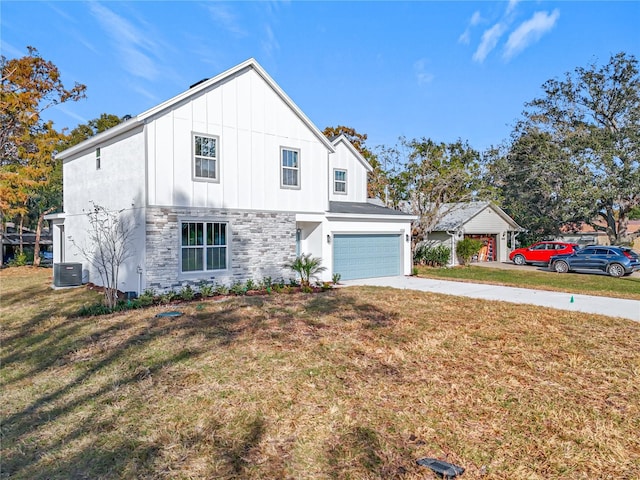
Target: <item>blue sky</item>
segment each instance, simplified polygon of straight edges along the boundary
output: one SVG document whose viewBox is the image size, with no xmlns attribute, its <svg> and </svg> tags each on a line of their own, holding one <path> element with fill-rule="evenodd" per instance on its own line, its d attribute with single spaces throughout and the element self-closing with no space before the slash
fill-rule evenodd
<svg viewBox="0 0 640 480">
<path fill-rule="evenodd" d="M 368 146 L 394 145 L 400 135 L 449 142 L 461 138 L 480 151 L 507 139 L 526 102 L 540 95 L 542 83 L 591 62 L 606 63 L 611 55 L 621 51 L 640 57 L 640 2 L 451 1 L 427 2 L 221 2 L 195 1 L 173 2 L 18 2 L 3 0 L 0 6 L 0 37 L 2 54 L 9 58 L 24 56 L 29 44 L 60 68 L 64 82 L 70 86 L 76 81 L 88 86 L 86 100 L 53 108 L 46 113 L 58 128 L 72 127 L 105 113 L 135 115 L 187 89 L 190 84 L 215 75 L 253 56 L 319 128 L 344 124 L 369 135 Z"/>
</svg>

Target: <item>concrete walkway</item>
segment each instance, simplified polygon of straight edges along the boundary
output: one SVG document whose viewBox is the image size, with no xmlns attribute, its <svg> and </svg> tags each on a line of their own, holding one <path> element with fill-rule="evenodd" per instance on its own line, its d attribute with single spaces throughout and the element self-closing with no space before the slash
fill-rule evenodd
<svg viewBox="0 0 640 480">
<path fill-rule="evenodd" d="M 565 310 L 582 312 L 629 319 L 640 322 L 640 301 L 605 297 L 527 289 L 521 288 L 440 280 L 412 277 L 397 276 L 399 277 L 385 277 L 366 279 L 341 281 L 342 285 L 349 286 L 363 285 L 387 287 L 422 291 L 481 299 L 502 301 L 520 304 L 528 304 Z"/>
</svg>

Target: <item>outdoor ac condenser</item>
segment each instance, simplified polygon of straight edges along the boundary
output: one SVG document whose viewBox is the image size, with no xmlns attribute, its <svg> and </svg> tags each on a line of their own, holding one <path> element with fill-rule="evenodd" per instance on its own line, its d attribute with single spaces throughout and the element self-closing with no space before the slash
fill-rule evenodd
<svg viewBox="0 0 640 480">
<path fill-rule="evenodd" d="M 78 286 L 82 285 L 82 263 L 58 263 L 53 265 L 54 281 L 54 286 L 59 287 L 63 287 Z"/>
</svg>

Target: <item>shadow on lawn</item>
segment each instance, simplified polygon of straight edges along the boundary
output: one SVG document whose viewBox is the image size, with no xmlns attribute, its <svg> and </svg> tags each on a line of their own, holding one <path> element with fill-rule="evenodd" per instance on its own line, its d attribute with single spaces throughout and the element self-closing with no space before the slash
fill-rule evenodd
<svg viewBox="0 0 640 480">
<path fill-rule="evenodd" d="M 269 336 L 274 325 L 287 324 L 282 333 L 292 339 L 299 328 L 327 328 L 316 324 L 319 317 L 329 313 L 344 321 L 363 321 L 365 328 L 380 328 L 397 319 L 397 313 L 384 311 L 353 296 L 334 292 L 302 297 L 243 297 L 224 304 L 214 312 L 200 311 L 177 318 L 150 318 L 151 312 L 143 310 L 104 317 L 99 320 L 63 316 L 59 314 L 39 330 L 41 323 L 55 314 L 53 306 L 22 321 L 17 333 L 8 338 L 4 346 L 3 368 L 20 372 L 15 376 L 3 375 L 3 388 L 23 388 L 35 393 L 28 405 L 2 420 L 3 447 L 2 476 L 25 479 L 123 477 L 156 476 L 162 463 L 173 462 L 165 458 L 168 439 L 149 439 L 134 426 L 123 433 L 117 411 L 140 407 L 135 402 L 144 401 L 144 393 L 151 380 L 164 382 L 162 368 L 194 359 L 214 345 L 223 348 L 233 344 L 239 337 L 256 338 L 262 335 Z M 207 444 L 214 452 L 215 476 L 226 470 L 225 478 L 240 478 L 249 466 L 253 453 L 258 450 L 265 434 L 265 419 L 258 417 L 241 422 L 241 433 L 232 437 L 213 421 L 208 437 L 191 438 L 189 432 L 178 432 L 187 450 Z M 354 449 L 368 448 L 375 437 L 356 432 L 347 438 Z M 154 351 L 152 344 L 163 337 L 176 338 L 174 351 Z M 362 458 L 367 471 L 375 473 L 379 467 L 376 455 Z M 64 384 L 47 389 L 48 376 L 64 372 Z M 38 387 L 22 385 L 29 377 L 42 386 Z M 339 449 L 330 454 L 337 457 L 350 453 Z"/>
<path fill-rule="evenodd" d="M 148 473 L 165 445 L 157 445 L 138 439 L 135 431 L 127 432 L 126 437 L 117 433 L 118 418 L 109 418 L 109 407 L 114 403 L 127 403 L 130 399 L 118 397 L 118 389 L 132 386 L 143 392 L 147 380 L 160 373 L 162 368 L 197 357 L 202 351 L 193 347 L 180 347 L 174 352 L 153 352 L 137 366 L 135 356 L 159 338 L 168 335 L 178 335 L 183 342 L 191 336 L 204 334 L 219 341 L 219 345 L 229 345 L 243 330 L 235 327 L 243 323 L 243 305 L 235 303 L 212 315 L 186 316 L 172 319 L 156 318 L 144 319 L 145 311 L 139 312 L 131 319 L 119 319 L 120 315 L 110 316 L 110 325 L 83 336 L 79 329 L 86 328 L 86 319 L 76 318 L 59 319 L 56 323 L 29 339 L 29 331 L 51 312 L 43 312 L 26 321 L 22 331 L 27 338 L 15 334 L 5 346 L 11 353 L 3 358 L 3 368 L 30 368 L 7 381 L 3 387 L 31 377 L 42 383 L 56 367 L 75 364 L 65 385 L 34 395 L 30 404 L 19 411 L 5 416 L 2 421 L 3 448 L 2 477 L 38 479 L 60 478 L 134 477 Z M 248 426 L 245 441 L 240 445 L 233 439 L 226 440 L 218 434 L 216 448 L 229 469 L 239 474 L 244 467 L 243 454 L 259 443 L 264 431 L 264 421 L 257 421 Z M 120 343 L 109 339 L 126 329 L 132 329 L 132 335 L 125 334 Z M 73 444 L 72 453 L 61 462 L 62 452 Z M 51 427 L 56 431 L 64 430 L 52 440 Z M 117 378 L 104 376 L 115 370 L 119 372 Z M 101 444 L 103 435 L 110 439 L 108 444 Z M 75 356 L 84 351 L 89 352 L 78 360 Z M 47 462 L 42 456 L 57 459 Z M 69 417 L 78 418 L 70 424 Z"/>
<path fill-rule="evenodd" d="M 341 292 L 339 296 L 333 294 L 327 295 L 318 295 L 308 302 L 305 307 L 306 312 L 310 314 L 329 314 L 339 316 L 342 320 L 347 321 L 364 320 L 366 328 L 375 328 L 384 327 L 389 325 L 398 319 L 398 312 L 392 312 L 381 309 L 371 304 L 362 301 L 358 297 Z"/>
</svg>

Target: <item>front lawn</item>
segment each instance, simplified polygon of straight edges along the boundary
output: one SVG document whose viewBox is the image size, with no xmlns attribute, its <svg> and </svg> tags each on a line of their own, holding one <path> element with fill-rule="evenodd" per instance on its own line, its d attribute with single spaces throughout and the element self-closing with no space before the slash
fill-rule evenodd
<svg viewBox="0 0 640 480">
<path fill-rule="evenodd" d="M 354 287 L 318 293 L 241 297 L 130 311 L 99 317 L 78 318 L 72 313 L 96 300 L 98 294 L 83 289 L 49 290 L 51 269 L 13 268 L 0 271 L 2 449 L 0 477 L 16 479 L 145 479 L 415 479 L 436 478 L 414 462 L 423 456 L 442 458 L 467 468 L 462 479 L 632 479 L 640 469 L 640 323 L 574 312 L 391 289 Z M 154 315 L 168 308 L 185 313 L 179 318 L 158 318 Z"/>
<path fill-rule="evenodd" d="M 553 272 L 540 271 L 536 266 L 528 266 L 516 270 L 474 266 L 466 267 L 442 268 L 418 267 L 418 275 L 423 277 L 494 284 L 555 291 L 640 300 L 640 276 L 627 276 L 620 278 L 614 278 L 606 275 L 577 273 L 560 274 Z"/>
</svg>

